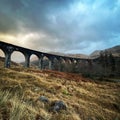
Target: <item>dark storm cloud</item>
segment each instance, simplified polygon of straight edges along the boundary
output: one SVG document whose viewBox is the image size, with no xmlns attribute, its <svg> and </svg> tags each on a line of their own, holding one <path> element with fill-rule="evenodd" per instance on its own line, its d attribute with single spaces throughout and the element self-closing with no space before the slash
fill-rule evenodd
<svg viewBox="0 0 120 120">
<path fill-rule="evenodd" d="M 0 32 L 7 33 L 11 31 L 11 32 L 16 30 L 17 29 L 17 25 L 15 20 L 11 17 L 1 12 L 0 13 Z"/>
<path fill-rule="evenodd" d="M 18 28 L 19 24 L 18 24 L 19 22 L 24 23 L 21 25 L 27 29 L 35 31 L 34 30 L 40 31 L 38 30 L 47 29 L 45 30 L 49 29 L 49 26 L 50 22 L 48 16 L 50 14 L 55 14 L 60 11 L 66 9 L 67 9 L 68 6 L 70 1 L 68 0 L 33 0 L 1 0 L 0 2 L 0 6 L 1 18 L 2 18 L 0 22 L 2 27 L 2 23 L 5 28 L 3 29 L 7 28 L 8 26 L 7 32 L 10 29 L 12 29 L 16 31 L 15 27 Z M 2 30 L 0 31 L 5 32 L 5 30 L 4 30 L 0 29 Z M 71 4 L 72 2 L 72 0 L 71 0 Z M 13 25 L 13 29 L 12 27 Z"/>
<path fill-rule="evenodd" d="M 72 51 L 80 52 L 82 48 L 87 50 L 85 51 L 93 50 L 97 48 L 97 45 L 102 46 L 101 48 L 108 46 L 104 44 L 112 45 L 119 44 L 120 44 L 119 40 L 118 40 L 111 42 L 113 40 L 119 38 L 120 34 L 120 21 L 119 23 L 120 17 L 120 0 L 99 0 L 101 1 L 95 0 L 0 0 L 0 33 L 17 34 L 26 34 L 33 33 L 37 34 L 37 37 L 31 38 L 26 42 L 25 41 L 26 46 L 28 41 L 29 43 L 29 47 L 37 49 L 44 48 L 52 51 L 56 50 L 57 51 L 67 52 Z M 44 34 L 44 37 L 41 37 L 40 34 Z"/>
</svg>

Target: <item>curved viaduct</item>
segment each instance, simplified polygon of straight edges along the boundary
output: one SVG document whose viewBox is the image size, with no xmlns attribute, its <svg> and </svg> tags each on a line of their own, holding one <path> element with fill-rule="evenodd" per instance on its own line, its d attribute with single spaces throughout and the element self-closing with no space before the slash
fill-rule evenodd
<svg viewBox="0 0 120 120">
<path fill-rule="evenodd" d="M 62 60 L 64 60 L 66 63 L 66 61 L 70 61 L 72 63 L 76 61 L 77 62 L 83 61 L 88 62 L 89 62 L 90 59 L 75 58 L 71 57 L 57 55 L 46 53 L 33 50 L 26 48 L 25 48 L 18 46 L 7 43 L 0 41 L 0 48 L 3 52 L 5 55 L 5 61 L 4 66 L 7 68 L 9 68 L 11 63 L 11 56 L 14 51 L 18 51 L 22 53 L 24 55 L 25 59 L 25 65 L 23 66 L 28 67 L 30 66 L 30 59 L 31 55 L 36 55 L 38 58 L 39 63 L 38 67 L 41 69 L 43 69 L 43 58 L 46 57 L 48 58 L 49 62 L 49 69 L 52 69 L 53 67 L 53 63 L 54 59 L 56 59 L 60 62 Z"/>
</svg>

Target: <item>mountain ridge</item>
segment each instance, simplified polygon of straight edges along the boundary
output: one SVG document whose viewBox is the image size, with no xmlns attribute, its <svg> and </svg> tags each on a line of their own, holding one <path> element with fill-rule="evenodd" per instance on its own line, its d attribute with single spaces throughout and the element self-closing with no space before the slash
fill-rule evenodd
<svg viewBox="0 0 120 120">
<path fill-rule="evenodd" d="M 90 54 L 90 58 L 95 58 L 99 57 L 101 52 L 104 54 L 106 51 L 109 55 L 109 53 L 113 53 L 111 54 L 116 57 L 120 57 L 120 45 L 116 45 L 118 46 L 113 46 L 113 47 L 102 50 L 96 50 Z"/>
<path fill-rule="evenodd" d="M 85 59 L 89 58 L 93 59 L 99 57 L 101 52 L 105 53 L 106 50 L 108 53 L 112 53 L 112 55 L 116 57 L 120 57 L 120 45 L 115 45 L 117 46 L 113 46 L 113 47 L 102 50 L 97 50 L 93 51 L 90 55 L 82 54 L 83 53 L 78 54 L 74 54 L 68 53 L 67 55 L 67 53 L 53 52 L 48 52 L 51 54 L 60 55 L 61 56 L 65 56 L 79 58 L 85 58 Z M 34 57 L 32 61 L 33 62 L 37 61 Z"/>
</svg>

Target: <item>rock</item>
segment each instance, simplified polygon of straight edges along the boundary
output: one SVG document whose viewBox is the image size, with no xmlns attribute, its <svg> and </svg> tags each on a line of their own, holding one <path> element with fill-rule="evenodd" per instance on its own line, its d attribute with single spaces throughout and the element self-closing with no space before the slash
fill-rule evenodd
<svg viewBox="0 0 120 120">
<path fill-rule="evenodd" d="M 59 112 L 61 110 L 66 110 L 67 108 L 64 102 L 62 101 L 55 101 L 52 106 L 51 110 L 54 111 Z"/>
<path fill-rule="evenodd" d="M 49 103 L 49 102 L 48 98 L 44 96 L 40 96 L 39 100 L 44 103 Z"/>
<path fill-rule="evenodd" d="M 44 118 L 42 116 L 38 115 L 37 114 L 35 120 L 44 120 Z"/>
</svg>

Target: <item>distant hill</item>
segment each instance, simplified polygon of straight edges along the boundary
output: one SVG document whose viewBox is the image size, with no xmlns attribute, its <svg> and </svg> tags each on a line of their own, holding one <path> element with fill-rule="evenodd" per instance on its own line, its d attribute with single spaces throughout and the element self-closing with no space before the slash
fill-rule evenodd
<svg viewBox="0 0 120 120">
<path fill-rule="evenodd" d="M 90 56 L 83 54 L 66 54 L 68 53 L 64 54 L 66 53 L 54 52 L 50 52 L 48 53 L 53 54 L 63 56 L 73 57 L 78 58 L 88 58 Z"/>
<path fill-rule="evenodd" d="M 107 50 L 108 53 L 112 53 L 112 55 L 116 57 L 120 57 L 120 45 L 116 46 L 114 46 L 114 47 L 103 50 L 97 50 L 90 54 L 90 58 L 96 58 L 100 56 L 100 52 L 101 52 L 105 53 Z"/>
</svg>

